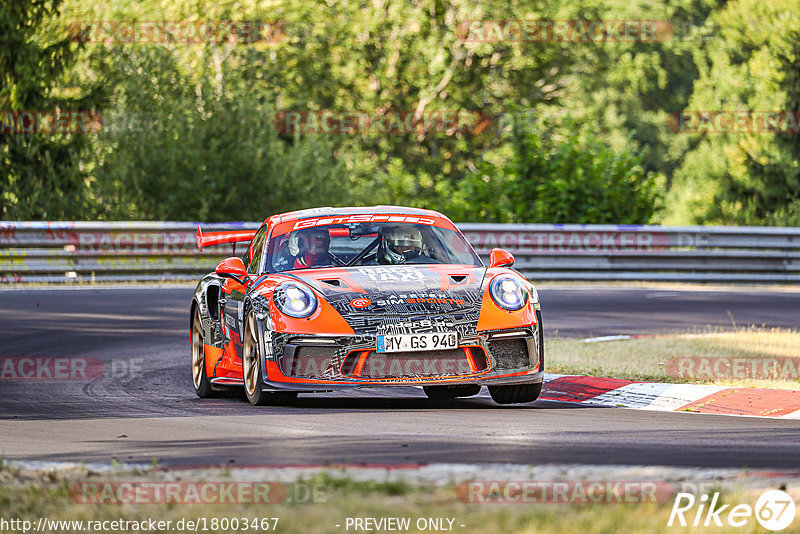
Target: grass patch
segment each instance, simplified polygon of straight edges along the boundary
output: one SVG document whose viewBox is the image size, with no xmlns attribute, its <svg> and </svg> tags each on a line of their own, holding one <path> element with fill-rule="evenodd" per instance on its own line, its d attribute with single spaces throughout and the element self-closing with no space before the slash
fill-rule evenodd
<svg viewBox="0 0 800 534">
<path fill-rule="evenodd" d="M 600 376 L 646 381 L 692 383 L 723 385 L 735 387 L 751 387 L 785 389 L 800 389 L 800 370 L 788 367 L 782 379 L 736 378 L 699 379 L 680 376 L 668 371 L 668 361 L 673 358 L 766 358 L 783 360 L 800 356 L 800 331 L 786 329 L 749 327 L 730 331 L 705 331 L 626 340 L 586 343 L 576 339 L 553 337 L 546 340 L 546 370 L 555 373 Z"/>
<path fill-rule="evenodd" d="M 350 493 L 373 494 L 391 496 L 399 496 L 406 495 L 412 492 L 415 488 L 407 482 L 403 480 L 385 481 L 376 481 L 372 480 L 358 481 L 346 476 L 338 476 L 327 471 L 325 471 L 303 482 L 310 484 L 317 484 L 333 490 Z"/>
<path fill-rule="evenodd" d="M 141 521 L 151 519 L 176 523 L 182 519 L 196 520 L 204 517 L 210 526 L 212 518 L 279 518 L 276 532 L 335 533 L 346 532 L 345 527 L 347 517 L 396 518 L 410 518 L 411 527 L 407 532 L 421 532 L 415 525 L 422 518 L 439 518 L 452 519 L 453 532 L 466 534 L 503 533 L 561 534 L 565 532 L 579 532 L 589 534 L 615 532 L 638 533 L 677 533 L 690 532 L 692 528 L 666 527 L 673 502 L 638 504 L 489 504 L 466 503 L 460 500 L 454 487 L 414 486 L 401 495 L 390 495 L 391 491 L 379 486 L 369 488 L 362 483 L 333 478 L 325 480 L 333 484 L 326 492 L 326 502 L 300 505 L 97 505 L 79 504 L 70 499 L 67 481 L 44 478 L 9 481 L 7 476 L 0 488 L 0 506 L 3 516 L 36 522 L 41 517 L 59 521 L 81 520 L 101 521 L 112 520 Z M 754 504 L 755 496 L 730 493 L 725 496 L 724 502 Z M 749 529 L 733 528 L 712 529 L 713 532 L 754 532 L 752 524 Z M 233 529 L 210 528 L 204 532 L 239 532 Z M 80 532 L 75 529 L 63 528 L 58 532 Z M 123 528 L 115 532 L 129 532 Z"/>
</svg>

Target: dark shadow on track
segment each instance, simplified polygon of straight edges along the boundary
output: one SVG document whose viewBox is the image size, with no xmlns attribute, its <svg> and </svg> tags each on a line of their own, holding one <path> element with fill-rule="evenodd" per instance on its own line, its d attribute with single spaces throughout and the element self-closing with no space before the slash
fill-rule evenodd
<svg viewBox="0 0 800 534">
<path fill-rule="evenodd" d="M 782 448 L 770 455 L 763 455 L 762 438 L 757 431 L 724 432 L 714 437 L 713 447 L 710 441 L 711 437 L 700 431 L 678 432 L 676 443 L 664 443 L 665 432 L 593 432 L 588 436 L 573 432 L 560 436 L 531 436 L 505 441 L 492 435 L 476 436 L 460 436 L 455 441 L 447 436 L 432 434 L 413 436 L 398 434 L 384 434 L 377 436 L 314 436 L 312 440 L 306 437 L 272 436 L 266 428 L 261 438 L 243 438 L 191 440 L 102 440 L 86 442 L 87 451 L 80 456 L 82 461 L 107 463 L 115 459 L 120 462 L 150 464 L 154 458 L 163 466 L 177 467 L 220 466 L 360 464 L 498 463 L 533 464 L 556 463 L 579 463 L 613 465 L 658 465 L 712 467 L 796 467 L 800 454 L 790 443 L 798 434 L 789 432 L 777 436 Z M 51 454 L 36 458 L 43 461 L 75 461 L 75 454 Z M 621 445 L 620 438 L 628 442 Z"/>
</svg>

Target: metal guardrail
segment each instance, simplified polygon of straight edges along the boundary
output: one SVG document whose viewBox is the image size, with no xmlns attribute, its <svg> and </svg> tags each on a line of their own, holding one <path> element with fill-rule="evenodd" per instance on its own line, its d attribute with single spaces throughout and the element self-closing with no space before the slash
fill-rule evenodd
<svg viewBox="0 0 800 534">
<path fill-rule="evenodd" d="M 479 224 L 459 224 L 460 228 L 482 256 L 486 257 L 493 247 L 510 249 L 517 259 L 515 267 L 532 280 L 642 280 L 659 281 L 800 283 L 800 228 L 746 227 L 675 227 L 612 225 Z M 195 280 L 231 253 L 230 245 L 212 247 L 202 254 L 197 249 L 194 237 L 198 223 L 126 222 L 0 222 L 0 283 L 104 281 L 146 281 Z M 207 231 L 257 229 L 259 223 L 202 224 Z"/>
<path fill-rule="evenodd" d="M 700 282 L 751 282 L 794 283 L 800 281 L 800 228 L 768 227 L 730 227 L 696 226 L 674 227 L 647 225 L 529 225 L 507 224 L 502 225 L 462 224 L 458 226 L 480 254 L 487 254 L 490 249 L 497 246 L 511 250 L 517 258 L 516 268 L 534 280 L 548 279 L 569 280 L 632 280 Z"/>
<path fill-rule="evenodd" d="M 152 281 L 197 280 L 201 274 L 211 271 L 219 261 L 230 255 L 232 246 L 209 247 L 203 254 L 197 248 L 195 236 L 199 222 L 0 222 L 0 283 L 114 281 Z M 259 223 L 234 223 L 208 224 L 202 223 L 203 230 L 213 231 L 237 229 L 258 229 Z"/>
</svg>

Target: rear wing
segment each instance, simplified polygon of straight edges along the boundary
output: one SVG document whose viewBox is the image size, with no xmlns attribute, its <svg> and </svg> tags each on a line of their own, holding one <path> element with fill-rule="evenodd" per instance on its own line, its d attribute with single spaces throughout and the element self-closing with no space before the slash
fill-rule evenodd
<svg viewBox="0 0 800 534">
<path fill-rule="evenodd" d="M 204 235 L 200 227 L 198 227 L 196 235 L 196 240 L 198 248 L 202 253 L 204 247 L 229 243 L 233 244 L 234 256 L 235 254 L 235 244 L 242 242 L 250 242 L 258 230 L 231 231 L 213 232 Z"/>
</svg>

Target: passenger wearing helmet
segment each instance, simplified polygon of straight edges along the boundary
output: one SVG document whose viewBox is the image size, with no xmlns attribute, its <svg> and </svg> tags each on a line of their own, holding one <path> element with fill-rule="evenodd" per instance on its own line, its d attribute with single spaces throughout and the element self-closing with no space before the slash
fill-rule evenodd
<svg viewBox="0 0 800 534">
<path fill-rule="evenodd" d="M 433 260 L 422 254 L 423 243 L 420 230 L 411 225 L 395 225 L 382 228 L 376 259 L 379 264 L 390 265 L 408 263 L 437 263 Z"/>
<path fill-rule="evenodd" d="M 297 231 L 297 247 L 298 251 L 294 259 L 293 269 L 301 269 L 315 267 L 323 267 L 331 265 L 329 254 L 330 235 L 327 229 L 321 228 L 313 228 Z M 292 249 L 290 240 L 290 251 Z"/>
</svg>

